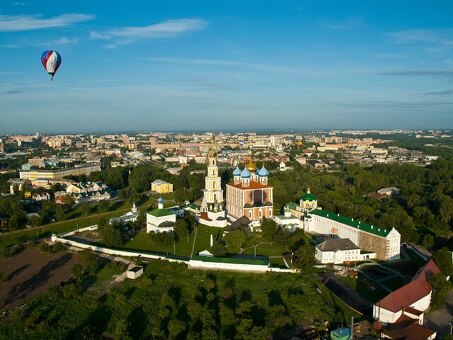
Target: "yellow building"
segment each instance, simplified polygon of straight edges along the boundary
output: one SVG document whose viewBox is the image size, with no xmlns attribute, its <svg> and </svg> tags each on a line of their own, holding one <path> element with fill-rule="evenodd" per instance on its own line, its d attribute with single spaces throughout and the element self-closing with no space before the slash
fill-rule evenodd
<svg viewBox="0 0 453 340">
<path fill-rule="evenodd" d="M 164 180 L 157 179 L 151 183 L 151 191 L 162 194 L 165 193 L 169 193 L 173 192 L 173 184 L 163 181 Z"/>
</svg>

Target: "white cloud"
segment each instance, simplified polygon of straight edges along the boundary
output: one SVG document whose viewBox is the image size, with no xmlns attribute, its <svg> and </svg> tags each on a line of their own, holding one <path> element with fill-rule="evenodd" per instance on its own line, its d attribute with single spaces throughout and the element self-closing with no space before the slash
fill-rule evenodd
<svg viewBox="0 0 453 340">
<path fill-rule="evenodd" d="M 239 67 L 269 71 L 276 71 L 293 73 L 304 74 L 306 73 L 306 71 L 298 68 L 278 65 L 271 64 L 251 63 L 249 62 L 233 61 L 214 59 L 193 59 L 171 58 L 164 58 L 154 57 L 148 59 L 157 62 L 172 64 L 199 65 L 211 65 L 224 66 Z"/>
<path fill-rule="evenodd" d="M 389 34 L 393 39 L 396 43 L 404 44 L 421 42 L 422 43 L 427 43 L 436 44 L 453 47 L 453 29 L 442 29 L 438 30 L 426 29 L 409 29 L 411 30 L 406 30 L 389 33 Z"/>
<path fill-rule="evenodd" d="M 79 41 L 79 39 L 77 38 L 73 38 L 61 37 L 61 38 L 54 41 L 54 44 L 65 45 L 77 44 Z"/>
<path fill-rule="evenodd" d="M 208 24 L 208 21 L 197 19 L 177 19 L 175 20 L 170 20 L 159 23 L 146 26 L 134 27 L 125 27 L 107 31 L 100 32 L 96 31 L 91 31 L 89 37 L 93 40 L 115 40 L 115 42 L 104 46 L 111 48 L 130 43 L 137 39 L 151 39 L 174 38 L 188 32 L 193 32 L 205 29 Z"/>
<path fill-rule="evenodd" d="M 84 14 L 71 13 L 69 14 L 65 14 L 49 18 L 42 18 L 38 16 L 32 16 L 22 15 L 18 16 L 0 15 L 0 32 L 7 32 L 24 31 L 42 29 L 61 27 L 68 26 L 77 23 L 85 21 L 92 20 L 95 16 Z"/>
</svg>

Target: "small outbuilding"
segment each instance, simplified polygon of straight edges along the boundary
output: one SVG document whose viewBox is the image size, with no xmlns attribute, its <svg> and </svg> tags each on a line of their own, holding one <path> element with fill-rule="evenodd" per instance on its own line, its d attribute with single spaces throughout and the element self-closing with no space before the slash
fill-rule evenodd
<svg viewBox="0 0 453 340">
<path fill-rule="evenodd" d="M 133 266 L 133 267 L 128 269 L 126 274 L 128 279 L 135 279 L 139 277 L 143 274 L 143 266 Z"/>
</svg>

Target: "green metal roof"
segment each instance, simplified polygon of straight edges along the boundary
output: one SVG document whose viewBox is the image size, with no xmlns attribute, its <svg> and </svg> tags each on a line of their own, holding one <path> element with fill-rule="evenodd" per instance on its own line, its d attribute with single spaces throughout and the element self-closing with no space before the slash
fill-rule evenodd
<svg viewBox="0 0 453 340">
<path fill-rule="evenodd" d="M 150 214 L 156 217 L 159 217 L 171 215 L 175 215 L 175 213 L 174 212 L 167 209 L 155 209 L 151 211 L 148 211 L 148 214 Z"/>
<path fill-rule="evenodd" d="M 259 265 L 264 265 L 268 266 L 270 262 L 266 259 L 262 258 L 251 258 L 229 257 L 217 257 L 199 256 L 195 255 L 191 258 L 194 260 L 205 262 L 227 263 L 238 264 Z"/>
<path fill-rule="evenodd" d="M 309 214 L 328 218 L 337 222 L 345 224 L 350 226 L 373 234 L 378 236 L 385 237 L 389 234 L 391 229 L 382 228 L 375 226 L 356 220 L 323 210 L 319 209 L 314 209 L 309 212 Z"/>
<path fill-rule="evenodd" d="M 316 196 L 310 193 L 304 193 L 306 194 L 302 195 L 301 199 L 304 201 L 314 201 L 316 200 Z"/>
</svg>

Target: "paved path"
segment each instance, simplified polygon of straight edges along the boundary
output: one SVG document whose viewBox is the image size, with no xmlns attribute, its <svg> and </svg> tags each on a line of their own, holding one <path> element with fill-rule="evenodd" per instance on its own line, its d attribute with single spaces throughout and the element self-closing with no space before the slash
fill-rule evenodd
<svg viewBox="0 0 453 340">
<path fill-rule="evenodd" d="M 437 331 L 437 337 L 443 337 L 450 333 L 451 330 L 449 322 L 453 322 L 453 288 L 447 296 L 444 303 L 442 307 L 435 311 L 425 315 L 425 320 L 424 325 Z"/>
<path fill-rule="evenodd" d="M 193 243 L 191 253 L 191 258 L 193 257 L 194 249 L 196 241 L 198 229 L 196 226 L 195 230 L 195 234 Z"/>
<path fill-rule="evenodd" d="M 372 317 L 372 304 L 353 289 L 344 283 L 340 280 L 334 275 L 330 273 L 319 273 L 315 275 L 323 284 L 347 305 L 352 309 L 363 315 L 367 317 Z"/>
</svg>

